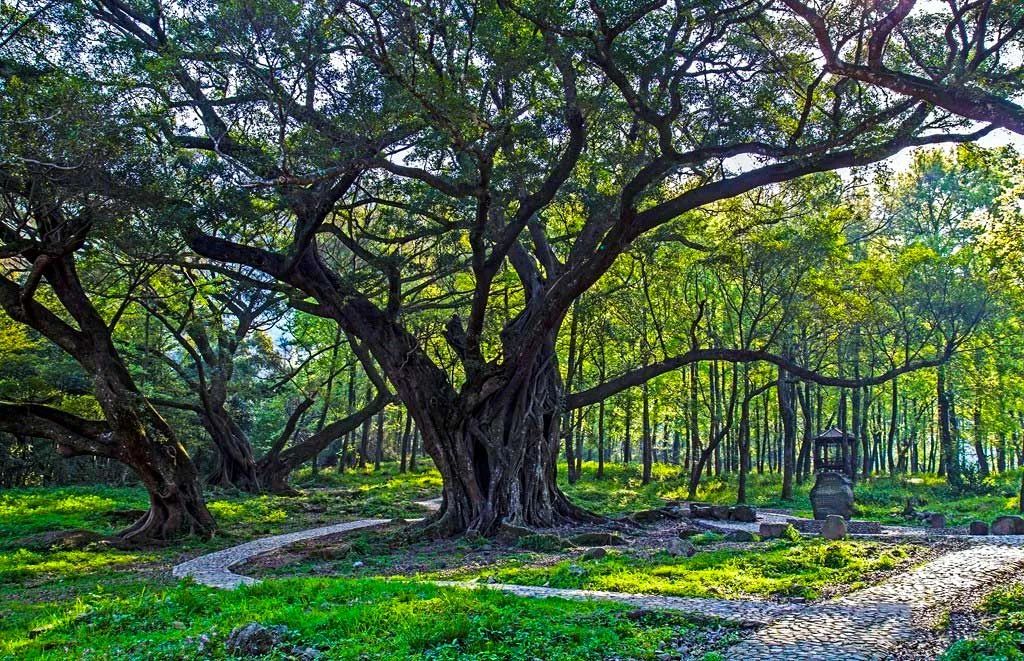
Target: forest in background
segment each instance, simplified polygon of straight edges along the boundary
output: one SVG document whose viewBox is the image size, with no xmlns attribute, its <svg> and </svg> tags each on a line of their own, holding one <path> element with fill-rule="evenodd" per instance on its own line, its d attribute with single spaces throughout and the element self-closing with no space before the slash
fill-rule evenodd
<svg viewBox="0 0 1024 661">
<path fill-rule="evenodd" d="M 932 473 L 969 488 L 992 473 L 1015 469 L 1024 462 L 1024 368 L 1020 328 L 1023 283 L 1019 251 L 1021 160 L 1013 149 L 963 148 L 917 150 L 904 173 L 884 167 L 818 176 L 747 195 L 696 214 L 686 222 L 707 236 L 728 236 L 720 243 L 698 244 L 679 236 L 637 245 L 573 307 L 557 342 L 563 380 L 590 402 L 567 413 L 562 435 L 563 468 L 574 482 L 583 460 L 596 462 L 599 480 L 607 463 L 639 464 L 646 484 L 654 461 L 683 466 L 694 498 L 702 476 L 781 474 L 783 499 L 813 471 L 811 445 L 816 434 L 834 426 L 851 432 L 850 477 Z M 143 261 L 132 246 L 104 240 L 80 264 L 80 272 L 105 314 L 119 317 L 114 337 L 144 395 L 175 428 L 212 486 L 286 492 L 288 474 L 301 467 L 334 472 L 395 460 L 403 472 L 425 462 L 417 427 L 398 402 L 380 396 L 347 336 L 331 322 L 289 307 L 284 294 L 230 278 L 194 258 Z M 46 402 L 87 417 L 98 414 L 85 373 L 73 361 L 26 327 L 0 315 L 3 331 L 0 400 Z M 1 486 L 134 481 L 123 465 L 97 458 L 60 459 L 50 441 L 6 433 L 0 449 Z M 894 370 L 905 356 L 948 354 L 948 362 L 855 389 L 810 382 L 774 364 L 703 360 L 676 367 L 671 358 L 691 344 L 771 351 L 821 372 L 858 378 Z M 458 359 L 440 337 L 450 316 L 444 306 L 424 306 L 414 325 L 444 370 L 459 371 Z M 601 388 L 644 366 L 659 377 L 605 397 Z M 460 287 L 458 278 L 432 284 L 424 298 L 448 298 Z M 503 324 L 513 315 L 514 284 L 495 284 L 505 303 Z M 247 461 L 271 480 L 239 470 Z M 743 476 L 736 499 L 746 501 Z"/>
<path fill-rule="evenodd" d="M 854 437 L 844 453 L 848 475 L 925 471 L 941 474 L 955 491 L 1020 463 L 1017 359 L 1021 174 L 1016 152 L 973 145 L 998 130 L 1024 133 L 1019 97 L 1024 14 L 1018 3 L 996 0 L 944 5 L 776 2 L 444 3 L 148 3 L 90 0 L 51 4 L 14 0 L 0 7 L 0 248 L 5 370 L 0 412 L 6 478 L 13 484 L 72 478 L 52 455 L 96 458 L 74 464 L 79 479 L 139 479 L 151 507 L 119 536 L 140 542 L 214 533 L 217 525 L 202 496 L 206 484 L 255 492 L 293 493 L 288 478 L 303 465 L 431 461 L 442 477 L 442 507 L 422 525 L 430 535 L 496 534 L 505 526 L 538 528 L 594 522 L 556 483 L 559 460 L 573 482 L 584 458 L 639 464 L 646 484 L 656 459 L 685 465 L 693 497 L 703 475 L 738 474 L 736 499 L 744 502 L 751 471 L 779 471 L 783 498 L 810 472 L 809 438 L 836 425 Z M 906 173 L 887 170 L 886 159 L 918 148 Z"/>
</svg>

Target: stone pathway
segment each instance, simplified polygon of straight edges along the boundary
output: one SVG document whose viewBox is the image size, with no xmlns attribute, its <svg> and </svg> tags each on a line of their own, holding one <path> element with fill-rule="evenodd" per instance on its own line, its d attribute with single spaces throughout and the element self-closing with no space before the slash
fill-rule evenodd
<svg viewBox="0 0 1024 661">
<path fill-rule="evenodd" d="M 259 583 L 258 579 L 233 573 L 231 569 L 257 556 L 286 547 L 293 543 L 350 531 L 378 526 L 388 523 L 392 519 L 364 519 L 258 539 L 233 547 L 198 557 L 174 567 L 172 573 L 175 578 L 191 578 L 200 584 L 220 589 L 234 589 L 242 585 L 253 585 Z M 416 504 L 433 511 L 440 508 L 440 498 L 426 501 L 417 501 Z"/>
<path fill-rule="evenodd" d="M 230 569 L 255 557 L 287 546 L 296 542 L 354 530 L 387 524 L 391 519 L 366 519 L 258 539 L 233 547 L 198 557 L 174 567 L 172 572 L 175 577 L 182 578 L 190 577 L 198 583 L 211 587 L 225 589 L 234 589 L 242 585 L 251 585 L 259 583 L 258 579 L 233 573 Z"/>
<path fill-rule="evenodd" d="M 981 544 L 945 555 L 914 570 L 879 584 L 822 604 L 816 604 L 783 616 L 772 624 L 759 630 L 748 639 L 728 650 L 725 658 L 746 661 L 775 660 L 780 658 L 803 659 L 867 660 L 892 658 L 904 645 L 920 639 L 926 633 L 920 628 L 927 615 L 946 610 L 949 606 L 970 595 L 986 592 L 1024 567 L 1024 548 L 1018 538 L 1011 544 Z"/>
<path fill-rule="evenodd" d="M 589 590 L 569 589 L 509 584 L 456 581 L 434 581 L 436 585 L 469 589 L 493 589 L 523 597 L 542 598 L 553 597 L 576 600 L 608 600 L 646 610 L 664 610 L 675 611 L 695 616 L 717 618 L 751 626 L 765 625 L 784 616 L 804 610 L 806 605 L 753 600 L 742 601 L 708 598 L 689 598 Z"/>
</svg>

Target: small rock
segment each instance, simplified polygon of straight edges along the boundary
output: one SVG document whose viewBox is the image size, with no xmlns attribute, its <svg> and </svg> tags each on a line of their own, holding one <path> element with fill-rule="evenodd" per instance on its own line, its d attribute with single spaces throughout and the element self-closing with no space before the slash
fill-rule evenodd
<svg viewBox="0 0 1024 661">
<path fill-rule="evenodd" d="M 1013 515 L 1009 516 L 1001 516 L 995 519 L 991 525 L 990 532 L 993 535 L 1015 535 L 1024 534 L 1024 518 L 1018 516 Z"/>
<path fill-rule="evenodd" d="M 755 537 L 753 533 L 745 530 L 735 530 L 724 536 L 724 541 L 731 542 L 751 542 L 755 541 Z"/>
<path fill-rule="evenodd" d="M 567 542 L 557 535 L 544 533 L 534 533 L 517 539 L 516 545 L 525 549 L 538 552 L 552 552 L 560 550 L 567 546 Z M 587 546 L 600 545 L 596 543 L 594 544 L 580 544 L 580 546 Z"/>
<path fill-rule="evenodd" d="M 848 529 L 846 520 L 842 516 L 831 514 L 826 517 L 822 526 L 821 533 L 822 537 L 829 540 L 840 540 L 846 538 Z"/>
<path fill-rule="evenodd" d="M 680 556 L 691 557 L 697 553 L 696 547 L 690 542 L 680 539 L 675 539 L 670 541 L 666 549 L 669 554 L 673 556 Z"/>
<path fill-rule="evenodd" d="M 989 534 L 989 523 L 980 520 L 971 522 L 969 526 L 969 535 L 981 536 Z"/>
<path fill-rule="evenodd" d="M 692 504 L 690 510 L 692 518 L 705 519 L 710 519 L 714 518 L 713 508 L 709 505 Z"/>
<path fill-rule="evenodd" d="M 628 518 L 636 523 L 653 523 L 668 518 L 677 518 L 676 514 L 665 508 L 656 508 L 658 509 L 641 510 L 630 514 Z"/>
<path fill-rule="evenodd" d="M 365 562 L 361 561 L 356 561 L 352 563 L 352 567 L 355 568 L 363 567 Z"/>
<path fill-rule="evenodd" d="M 313 647 L 296 647 L 291 648 L 291 656 L 298 661 L 313 661 L 321 657 L 321 652 L 317 649 Z"/>
<path fill-rule="evenodd" d="M 682 539 L 687 539 L 702 533 L 704 529 L 697 527 L 688 521 L 684 521 L 679 527 L 676 532 L 677 536 Z"/>
<path fill-rule="evenodd" d="M 936 529 L 946 528 L 946 519 L 944 514 L 938 513 L 931 513 L 928 518 L 928 523 L 931 528 Z"/>
<path fill-rule="evenodd" d="M 789 525 L 788 523 L 778 523 L 762 522 L 759 527 L 759 535 L 763 538 L 767 539 L 782 538 Z"/>
<path fill-rule="evenodd" d="M 592 547 L 585 550 L 581 556 L 582 559 L 587 560 L 597 560 L 603 558 L 607 555 L 607 551 L 601 547 Z"/>
<path fill-rule="evenodd" d="M 253 622 L 233 630 L 229 635 L 225 645 L 226 650 L 230 655 L 238 657 L 256 657 L 266 655 L 273 651 L 280 644 L 288 631 L 287 627 L 281 626 L 264 627 L 258 623 Z"/>
<path fill-rule="evenodd" d="M 741 522 L 747 522 L 751 523 L 756 522 L 756 513 L 754 509 L 746 505 L 736 505 L 738 506 L 730 507 L 728 515 L 730 520 Z"/>
<path fill-rule="evenodd" d="M 583 533 L 573 536 L 569 541 L 578 546 L 610 546 L 625 545 L 626 541 L 621 537 L 613 533 L 601 532 L 590 532 L 588 533 Z"/>
<path fill-rule="evenodd" d="M 171 627 L 178 630 L 183 630 L 187 628 L 185 624 L 186 623 L 184 623 L 180 621 L 172 621 L 170 624 Z"/>
<path fill-rule="evenodd" d="M 506 524 L 502 524 L 498 531 L 498 536 L 501 538 L 511 540 L 516 540 L 526 536 L 534 534 L 533 531 L 527 528 Z"/>
</svg>

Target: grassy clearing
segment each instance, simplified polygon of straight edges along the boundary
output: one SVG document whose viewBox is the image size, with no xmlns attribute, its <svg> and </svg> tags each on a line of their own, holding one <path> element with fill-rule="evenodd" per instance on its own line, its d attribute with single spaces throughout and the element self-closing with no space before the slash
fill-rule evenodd
<svg viewBox="0 0 1024 661">
<path fill-rule="evenodd" d="M 2 637 L 0 654 L 25 658 L 142 659 L 223 658 L 225 638 L 232 628 L 252 621 L 288 626 L 290 644 L 315 647 L 331 659 L 477 658 L 486 659 L 594 659 L 610 657 L 651 658 L 680 637 L 700 637 L 702 626 L 676 615 L 653 615 L 640 618 L 627 617 L 628 610 L 611 604 L 523 599 L 488 591 L 463 591 L 407 582 L 304 579 L 274 582 L 231 592 L 216 592 L 193 585 L 181 585 L 162 590 L 88 594 L 79 599 L 69 608 L 39 619 L 33 630 Z M 718 646 L 731 642 L 728 636 L 718 640 Z"/>
<path fill-rule="evenodd" d="M 212 541 L 188 540 L 167 548 L 126 551 L 98 545 L 75 551 L 43 551 L 23 548 L 17 540 L 43 532 L 81 528 L 107 535 L 126 525 L 130 511 L 146 508 L 146 494 L 139 488 L 87 487 L 17 489 L 0 492 L 0 658 L 174 658 L 223 655 L 223 638 L 232 626 L 254 620 L 292 627 L 305 644 L 321 647 L 330 658 L 346 658 L 359 650 L 374 658 L 474 656 L 478 658 L 599 658 L 609 649 L 624 657 L 647 658 L 674 638 L 699 636 L 703 629 L 681 619 L 634 622 L 613 607 L 573 603 L 524 601 L 508 596 L 447 591 L 406 583 L 385 583 L 366 578 L 330 581 L 306 579 L 272 583 L 254 590 L 214 595 L 199 586 L 178 586 L 169 578 L 169 567 L 183 558 L 257 537 L 362 517 L 416 517 L 424 512 L 411 502 L 438 496 L 441 484 L 436 470 L 401 475 L 389 464 L 380 472 L 298 474 L 294 483 L 307 491 L 297 499 L 216 492 L 207 495 L 221 530 Z M 747 553 L 712 549 L 690 559 L 661 557 L 645 560 L 615 555 L 596 562 L 567 561 L 545 569 L 530 568 L 531 554 L 514 559 L 496 579 L 564 586 L 711 596 L 774 595 L 814 596 L 829 584 L 856 580 L 899 560 L 840 545 L 850 553 L 841 566 L 824 567 L 826 551 L 807 541 L 797 545 L 759 546 Z M 907 497 L 925 499 L 924 508 L 946 513 L 952 524 L 1014 511 L 1017 474 L 993 480 L 983 494 L 957 498 L 936 478 L 871 480 L 857 487 L 864 516 L 894 522 Z M 593 464 L 585 464 L 583 480 L 565 488 L 576 501 L 598 512 L 616 513 L 660 505 L 664 500 L 685 498 L 684 480 L 676 466 L 655 466 L 655 482 L 641 487 L 637 468 L 606 467 L 607 479 L 595 481 Z M 753 475 L 750 486 L 754 505 L 808 510 L 805 484 L 790 503 L 777 500 L 778 484 L 774 477 Z M 729 480 L 707 480 L 699 497 L 717 503 L 731 503 L 736 486 Z M 388 557 L 356 538 L 352 557 Z M 482 540 L 456 545 L 455 553 L 471 553 Z M 1019 634 L 1003 627 L 986 644 Z M 360 574 L 380 573 L 380 568 L 367 561 Z M 210 637 L 201 654 L 199 635 Z"/>
<path fill-rule="evenodd" d="M 1024 659 L 1024 584 L 1017 583 L 996 590 L 984 599 L 981 605 L 982 612 L 995 618 L 992 624 L 976 639 L 959 641 L 953 644 L 943 657 L 944 661 L 1007 660 L 1017 660 Z"/>
<path fill-rule="evenodd" d="M 1004 514 L 1016 514 L 1020 470 L 986 478 L 973 492 L 958 494 L 947 485 L 944 479 L 929 475 L 889 477 L 881 476 L 858 482 L 855 489 L 860 518 L 895 524 L 909 523 L 900 515 L 908 499 L 916 499 L 919 509 L 946 514 L 948 525 L 962 525 L 976 519 L 989 520 Z M 685 500 L 687 495 L 686 477 L 680 467 L 668 465 L 654 465 L 654 481 L 642 486 L 639 466 L 605 465 L 605 479 L 596 480 L 596 462 L 584 462 L 583 478 L 574 485 L 563 483 L 563 487 L 574 501 L 595 511 L 612 514 L 659 506 L 665 500 Z M 781 476 L 755 473 L 748 480 L 748 502 L 757 507 L 793 510 L 796 515 L 811 516 L 809 493 L 814 480 L 797 485 L 792 500 L 779 498 Z M 735 503 L 736 477 L 703 478 L 697 500 L 721 504 Z"/>
<path fill-rule="evenodd" d="M 756 544 L 743 548 L 719 548 L 702 551 L 689 558 L 660 553 L 649 557 L 613 552 L 598 560 L 572 559 L 545 566 L 535 566 L 514 558 L 499 567 L 464 573 L 459 578 L 490 580 L 505 583 L 691 597 L 739 598 L 760 597 L 787 597 L 818 598 L 825 587 L 842 585 L 855 590 L 871 572 L 887 571 L 911 563 L 920 550 L 913 547 L 857 542 L 829 542 L 813 539 L 796 542 L 777 540 Z"/>
</svg>

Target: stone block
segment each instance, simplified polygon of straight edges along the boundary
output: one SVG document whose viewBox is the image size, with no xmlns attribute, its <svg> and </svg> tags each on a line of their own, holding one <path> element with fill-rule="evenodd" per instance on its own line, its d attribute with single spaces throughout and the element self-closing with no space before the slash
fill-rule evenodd
<svg viewBox="0 0 1024 661">
<path fill-rule="evenodd" d="M 729 509 L 729 519 L 738 522 L 747 522 L 752 523 L 757 521 L 756 514 L 754 509 L 746 505 L 737 505 Z"/>
<path fill-rule="evenodd" d="M 1024 518 L 1018 516 L 1013 515 L 1009 516 L 1001 516 L 995 519 L 991 525 L 990 532 L 993 535 L 1019 535 L 1024 534 Z"/>
<path fill-rule="evenodd" d="M 847 535 L 848 530 L 846 520 L 841 516 L 833 514 L 826 517 L 822 526 L 821 534 L 823 538 L 834 541 L 844 539 Z"/>
<path fill-rule="evenodd" d="M 760 524 L 759 531 L 759 535 L 763 538 L 767 539 L 782 538 L 790 524 L 786 523 L 776 523 L 764 522 Z"/>
</svg>

